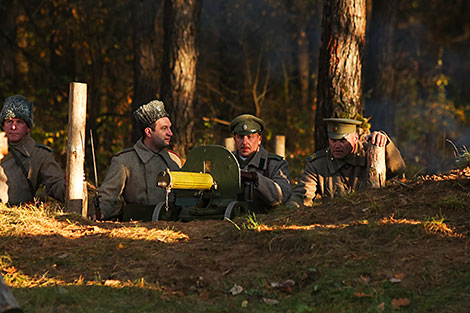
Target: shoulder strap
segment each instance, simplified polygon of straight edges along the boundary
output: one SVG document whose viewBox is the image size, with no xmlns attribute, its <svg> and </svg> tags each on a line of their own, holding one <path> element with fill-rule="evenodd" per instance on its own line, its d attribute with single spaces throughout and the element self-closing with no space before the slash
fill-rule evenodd
<svg viewBox="0 0 470 313">
<path fill-rule="evenodd" d="M 36 143 L 36 147 L 44 149 L 50 152 L 53 152 L 53 149 L 46 145 L 42 144 Z"/>
<path fill-rule="evenodd" d="M 268 153 L 268 158 L 270 159 L 274 159 L 278 161 L 280 161 L 284 159 L 283 157 L 274 153 Z"/>
<path fill-rule="evenodd" d="M 125 149 L 118 152 L 114 154 L 114 156 L 118 156 L 125 153 L 136 150 L 132 147 L 128 147 L 130 148 L 125 148 Z"/>
<path fill-rule="evenodd" d="M 10 149 L 9 150 L 9 151 L 15 160 L 15 161 L 22 171 L 23 174 L 28 184 L 32 198 L 34 199 L 35 194 L 33 186 L 31 181 L 28 177 L 28 173 L 26 169 L 23 164 L 14 150 L 14 148 Z"/>
<path fill-rule="evenodd" d="M 326 157 L 327 155 L 327 149 L 325 149 L 316 152 L 307 158 L 308 162 L 310 162 L 319 158 Z"/>
</svg>

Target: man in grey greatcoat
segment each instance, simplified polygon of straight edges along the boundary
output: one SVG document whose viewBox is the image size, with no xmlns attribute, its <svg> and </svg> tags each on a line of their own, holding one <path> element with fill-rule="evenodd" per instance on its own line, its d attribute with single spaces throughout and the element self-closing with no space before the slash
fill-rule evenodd
<svg viewBox="0 0 470 313">
<path fill-rule="evenodd" d="M 252 201 L 251 208 L 255 213 L 265 213 L 273 207 L 285 203 L 290 194 L 290 182 L 287 162 L 280 156 L 269 152 L 261 146 L 262 138 L 261 134 L 265 126 L 263 121 L 258 117 L 248 114 L 244 114 L 234 118 L 231 122 L 229 126 L 230 131 L 234 136 L 236 151 L 233 152 L 239 162 L 241 171 L 240 171 L 243 188 L 243 200 L 248 201 Z"/>
<path fill-rule="evenodd" d="M 154 206 L 158 203 L 165 200 L 165 190 L 156 186 L 156 175 L 165 169 L 176 170 L 181 167 L 181 160 L 179 156 L 168 148 L 172 135 L 171 127 L 172 123 L 162 101 L 154 100 L 139 107 L 134 114 L 142 133 L 142 137 L 135 144 L 132 148 L 128 148 L 115 154 L 112 160 L 104 181 L 99 189 L 99 204 L 102 219 L 117 217 L 122 213 L 122 200 L 128 205 L 143 205 Z"/>
<path fill-rule="evenodd" d="M 335 196 L 362 189 L 367 188 L 367 167 L 366 152 L 369 145 L 385 146 L 386 177 L 390 178 L 404 171 L 405 164 L 398 149 L 385 133 L 375 131 L 368 135 L 360 136 L 357 128 L 362 122 L 353 119 L 335 118 L 326 118 L 329 141 L 329 148 L 321 150 L 309 157 L 304 171 L 298 183 L 294 186 L 288 203 L 289 207 L 312 206 L 315 198 L 331 198 Z"/>
<path fill-rule="evenodd" d="M 59 165 L 54 159 L 52 151 L 49 147 L 38 143 L 32 138 L 30 133 L 33 126 L 33 104 L 27 100 L 27 98 L 21 95 L 14 95 L 5 99 L 0 115 L 0 125 L 3 129 L 8 140 L 8 154 L 1 160 L 0 169 L 0 200 L 4 203 L 15 205 L 22 203 L 33 202 L 37 190 L 40 184 L 44 184 L 47 195 L 52 197 L 64 203 L 65 197 L 65 180 L 64 175 Z"/>
</svg>

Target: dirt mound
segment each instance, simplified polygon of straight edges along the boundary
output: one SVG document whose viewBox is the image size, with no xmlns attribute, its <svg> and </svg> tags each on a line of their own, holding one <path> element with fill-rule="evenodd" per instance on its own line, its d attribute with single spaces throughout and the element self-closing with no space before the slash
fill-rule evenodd
<svg viewBox="0 0 470 313">
<path fill-rule="evenodd" d="M 34 287 L 56 283 L 119 286 L 140 284 L 172 294 L 195 293 L 206 299 L 228 294 L 233 285 L 243 285 L 244 290 L 262 288 L 264 293 L 279 289 L 279 284 L 288 281 L 295 283 L 287 288 L 288 294 L 311 288 L 330 277 L 330 269 L 345 269 L 343 275 L 356 275 L 349 283 L 355 287 L 359 278 L 367 281 L 370 286 L 378 285 L 393 278 L 402 281 L 402 286 L 418 290 L 422 290 L 448 283 L 455 268 L 468 268 L 470 223 L 470 170 L 466 169 L 437 176 L 422 177 L 414 181 L 393 181 L 385 188 L 365 191 L 293 211 L 286 208 L 279 208 L 266 215 L 243 217 L 232 222 L 226 221 L 163 222 L 141 223 L 90 222 L 70 215 L 43 214 L 33 226 L 31 222 L 19 222 L 16 213 L 3 208 L 3 216 L 10 216 L 17 221 L 2 231 L 16 234 L 2 238 L 2 248 L 8 252 L 9 260 L 2 259 L 3 274 L 9 277 L 10 284 L 15 285 L 14 273 L 30 278 Z"/>
</svg>

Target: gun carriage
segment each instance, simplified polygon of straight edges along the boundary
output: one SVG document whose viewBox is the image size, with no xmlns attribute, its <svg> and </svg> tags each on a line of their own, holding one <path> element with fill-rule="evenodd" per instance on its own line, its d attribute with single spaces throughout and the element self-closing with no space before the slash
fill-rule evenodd
<svg viewBox="0 0 470 313">
<path fill-rule="evenodd" d="M 249 208 L 249 202 L 238 200 L 242 189 L 239 164 L 234 155 L 223 146 L 211 145 L 195 147 L 191 150 L 183 167 L 178 171 L 163 171 L 157 177 L 157 186 L 167 189 L 167 195 L 172 191 L 171 198 L 157 204 L 152 215 L 152 220 L 177 220 L 188 221 L 198 219 L 214 219 L 233 218 L 247 212 Z"/>
</svg>

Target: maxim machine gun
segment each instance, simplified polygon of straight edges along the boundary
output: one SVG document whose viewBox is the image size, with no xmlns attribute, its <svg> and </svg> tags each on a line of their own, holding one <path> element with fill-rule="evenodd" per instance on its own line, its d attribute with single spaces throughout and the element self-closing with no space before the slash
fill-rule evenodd
<svg viewBox="0 0 470 313">
<path fill-rule="evenodd" d="M 238 200 L 241 189 L 241 182 L 239 165 L 234 155 L 223 146 L 209 145 L 197 147 L 191 150 L 183 167 L 178 171 L 165 170 L 157 176 L 157 186 L 167 189 L 167 201 L 158 203 L 153 213 L 152 220 L 177 220 L 188 221 L 196 219 L 214 219 L 233 218 L 248 211 L 248 202 Z M 172 199 L 168 199 L 169 192 L 173 190 Z"/>
</svg>

